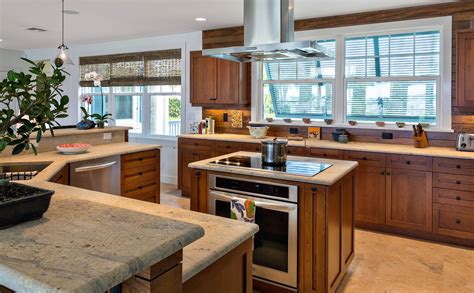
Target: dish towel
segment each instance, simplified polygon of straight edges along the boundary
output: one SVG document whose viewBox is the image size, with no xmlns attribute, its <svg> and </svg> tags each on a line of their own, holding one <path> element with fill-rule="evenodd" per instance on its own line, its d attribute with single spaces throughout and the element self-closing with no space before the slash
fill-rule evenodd
<svg viewBox="0 0 474 293">
<path fill-rule="evenodd" d="M 255 221 L 255 214 L 256 210 L 255 201 L 247 199 L 233 198 L 231 200 L 231 218 L 240 221 L 242 221 L 250 223 L 254 223 Z"/>
</svg>

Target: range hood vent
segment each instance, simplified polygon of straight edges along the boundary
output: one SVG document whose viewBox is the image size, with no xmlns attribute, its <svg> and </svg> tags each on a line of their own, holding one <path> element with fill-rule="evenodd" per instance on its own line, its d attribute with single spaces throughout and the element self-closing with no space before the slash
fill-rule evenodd
<svg viewBox="0 0 474 293">
<path fill-rule="evenodd" d="M 244 46 L 203 50 L 203 55 L 235 61 L 242 62 L 275 61 L 293 59 L 320 58 L 329 58 L 334 56 L 334 53 L 317 44 L 315 41 L 294 41 L 294 13 L 293 0 L 244 0 Z"/>
</svg>

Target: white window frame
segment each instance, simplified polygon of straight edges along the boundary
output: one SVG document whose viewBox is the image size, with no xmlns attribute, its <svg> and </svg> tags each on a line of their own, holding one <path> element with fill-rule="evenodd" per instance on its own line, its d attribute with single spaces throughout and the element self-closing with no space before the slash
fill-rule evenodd
<svg viewBox="0 0 474 293">
<path fill-rule="evenodd" d="M 453 132 L 451 119 L 452 77 L 452 16 L 442 17 L 364 25 L 325 29 L 295 32 L 295 40 L 323 40 L 336 39 L 336 77 L 334 81 L 333 106 L 333 116 L 334 122 L 331 126 L 337 127 L 379 129 L 374 123 L 367 123 L 361 122 L 354 126 L 349 126 L 346 120 L 346 99 L 345 56 L 345 39 L 348 38 L 381 34 L 413 33 L 419 31 L 440 30 L 440 77 L 430 77 L 426 79 L 439 79 L 437 86 L 437 103 L 436 124 L 427 130 L 430 131 Z M 252 64 L 252 111 L 251 123 L 278 125 L 289 125 L 279 120 L 269 123 L 263 119 L 264 112 L 263 99 L 262 62 Z M 405 130 L 409 128 L 400 129 L 393 123 L 387 123 L 384 129 L 397 130 Z M 318 121 L 310 123 L 315 126 L 328 126 Z M 290 125 L 308 125 L 296 121 Z M 390 80 L 396 79 L 391 76 Z"/>
</svg>

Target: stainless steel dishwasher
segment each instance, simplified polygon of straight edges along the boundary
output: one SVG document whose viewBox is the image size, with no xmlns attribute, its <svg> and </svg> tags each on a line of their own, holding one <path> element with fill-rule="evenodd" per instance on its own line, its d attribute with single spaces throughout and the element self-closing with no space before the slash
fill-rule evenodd
<svg viewBox="0 0 474 293">
<path fill-rule="evenodd" d="M 70 164 L 70 185 L 90 190 L 102 192 L 116 195 L 120 195 L 120 156 L 114 156 L 105 158 L 83 161 Z"/>
</svg>

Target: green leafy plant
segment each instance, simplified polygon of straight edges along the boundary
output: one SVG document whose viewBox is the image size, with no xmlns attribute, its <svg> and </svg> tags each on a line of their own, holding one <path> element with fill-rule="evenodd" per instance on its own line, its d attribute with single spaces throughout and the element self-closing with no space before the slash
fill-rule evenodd
<svg viewBox="0 0 474 293">
<path fill-rule="evenodd" d="M 62 64 L 58 64 L 53 67 L 52 75 L 47 75 L 44 70 L 45 66 L 44 62 L 37 63 L 25 58 L 21 59 L 30 64 L 29 73 L 17 72 L 12 70 L 7 73 L 7 78 L 0 82 L 0 104 L 2 108 L 0 111 L 0 152 L 4 151 L 8 145 L 14 146 L 12 153 L 15 155 L 31 148 L 36 155 L 37 151 L 33 143 L 30 143 L 30 136 L 36 132 L 36 143 L 40 142 L 43 133 L 48 131 L 54 136 L 53 126 L 59 126 L 57 119 L 68 117 L 67 112 L 68 96 L 63 94 L 61 86 L 65 79 L 67 73 L 61 68 Z"/>
<path fill-rule="evenodd" d="M 95 121 L 98 125 L 102 125 L 103 126 L 106 122 L 107 124 L 110 120 L 114 120 L 110 117 L 112 117 L 112 114 L 110 113 L 106 113 L 103 115 L 97 113 L 95 114 L 90 115 L 91 118 L 95 119 Z"/>
<path fill-rule="evenodd" d="M 83 121 L 85 121 L 91 117 L 93 116 L 89 114 L 86 108 L 81 106 L 80 108 L 82 112 L 83 115 L 82 116 Z"/>
</svg>

